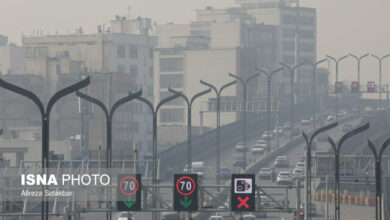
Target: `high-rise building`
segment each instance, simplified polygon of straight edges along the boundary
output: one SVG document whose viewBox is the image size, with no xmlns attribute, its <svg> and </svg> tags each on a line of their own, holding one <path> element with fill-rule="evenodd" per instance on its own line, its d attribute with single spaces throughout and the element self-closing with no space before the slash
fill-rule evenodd
<svg viewBox="0 0 390 220">
<path fill-rule="evenodd" d="M 120 77 L 113 77 L 113 79 L 123 78 L 117 81 L 115 87 L 121 89 L 112 90 L 110 94 L 106 93 L 102 98 L 107 105 L 112 104 L 118 99 L 127 95 L 129 91 L 133 91 L 143 90 L 143 97 L 153 101 L 154 64 L 153 51 L 157 44 L 157 37 L 148 35 L 151 25 L 150 19 L 144 18 L 129 19 L 117 16 L 115 20 L 111 21 L 111 27 L 103 30 L 101 26 L 98 27 L 98 33 L 94 34 L 83 34 L 82 32 L 68 35 L 24 36 L 22 40 L 26 56 L 26 74 L 32 74 L 39 75 L 50 82 L 52 91 L 57 90 L 58 83 L 64 74 L 81 74 L 85 68 L 89 74 L 94 78 L 94 73 L 99 73 L 108 75 L 112 74 L 121 73 Z M 117 147 L 131 147 L 133 143 L 137 143 L 141 154 L 151 152 L 152 141 L 151 140 L 151 132 L 152 120 L 143 103 L 136 102 L 132 104 L 137 111 L 129 112 L 131 119 L 131 125 L 123 125 L 121 129 L 125 132 L 129 132 L 130 126 L 132 135 L 122 135 L 123 139 L 116 142 Z M 118 116 L 115 123 L 120 123 L 124 120 Z M 109 87 L 104 84 L 102 89 L 110 90 Z M 129 80 L 133 84 L 126 84 Z"/>
<path fill-rule="evenodd" d="M 269 25 L 251 23 L 222 16 L 229 19 L 225 21 L 218 18 L 218 22 L 208 22 L 205 18 L 200 22 L 195 22 L 188 24 L 173 24 L 157 25 L 154 32 L 159 38 L 159 47 L 155 54 L 156 89 L 155 100 L 159 101 L 169 95 L 168 88 L 176 89 L 189 96 L 207 88 L 198 81 L 202 79 L 218 86 L 233 80 L 227 73 L 232 73 L 244 78 L 256 73 L 256 68 L 260 63 L 269 66 L 275 66 L 276 58 L 276 28 Z M 159 124 L 184 126 L 187 122 L 185 115 L 187 110 L 184 102 L 177 100 L 162 107 L 159 117 Z M 213 98 L 215 94 L 211 93 L 199 99 L 193 108 L 193 124 L 197 126 L 201 125 L 199 112 L 202 111 L 201 103 Z M 242 86 L 238 83 L 222 94 L 226 99 L 242 95 Z M 237 120 L 240 114 L 232 113 L 223 113 L 227 115 L 221 119 L 222 124 L 229 123 Z M 215 127 L 215 120 L 212 120 L 212 114 L 204 114 L 204 126 Z M 258 84 L 256 79 L 248 90 L 248 97 L 252 98 L 256 96 Z M 214 10 L 209 8 L 203 13 L 200 9 L 196 12 L 203 15 Z"/>
<path fill-rule="evenodd" d="M 24 51 L 22 47 L 16 45 L 11 43 L 9 45 L 8 41 L 8 37 L 1 35 L 0 36 L 0 72 L 3 74 L 23 74 L 24 72 Z"/>
</svg>

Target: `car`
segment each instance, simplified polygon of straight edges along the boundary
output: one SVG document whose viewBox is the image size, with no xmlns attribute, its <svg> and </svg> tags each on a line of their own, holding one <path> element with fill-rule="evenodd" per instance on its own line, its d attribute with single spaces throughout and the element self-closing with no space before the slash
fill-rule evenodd
<svg viewBox="0 0 390 220">
<path fill-rule="evenodd" d="M 292 129 L 292 126 L 290 122 L 286 122 L 283 127 L 284 130 L 288 131 Z"/>
<path fill-rule="evenodd" d="M 311 214 L 312 216 L 316 216 L 317 215 L 317 211 L 316 206 L 314 203 L 311 203 Z M 305 208 L 305 204 L 303 201 L 300 206 L 300 208 L 304 213 Z"/>
<path fill-rule="evenodd" d="M 275 171 L 271 168 L 261 168 L 258 174 L 259 179 L 269 179 L 273 181 L 275 179 L 276 175 Z"/>
<path fill-rule="evenodd" d="M 293 128 L 290 135 L 292 136 L 290 137 L 295 137 L 301 134 L 301 129 L 297 127 L 296 127 L 294 128 Z"/>
<path fill-rule="evenodd" d="M 256 216 L 252 215 L 244 215 L 242 219 L 245 220 L 256 220 Z"/>
<path fill-rule="evenodd" d="M 365 115 L 361 118 L 361 122 L 359 123 L 364 124 L 368 122 L 369 122 L 370 118 L 370 116 L 369 115 Z"/>
<path fill-rule="evenodd" d="M 304 169 L 296 168 L 293 170 L 292 177 L 294 179 L 299 179 L 303 177 L 304 177 Z"/>
<path fill-rule="evenodd" d="M 348 115 L 348 111 L 344 109 L 342 109 L 337 112 L 337 116 L 342 117 L 347 116 Z"/>
<path fill-rule="evenodd" d="M 161 220 L 182 220 L 179 214 L 175 212 L 164 212 L 163 211 Z"/>
<path fill-rule="evenodd" d="M 234 160 L 233 163 L 233 167 L 244 167 L 244 163 L 245 164 L 243 160 L 241 159 L 236 159 L 238 160 Z"/>
<path fill-rule="evenodd" d="M 235 150 L 236 148 L 236 152 L 243 152 L 244 148 L 244 146 L 243 142 L 240 142 L 236 145 Z"/>
<path fill-rule="evenodd" d="M 267 140 L 268 139 L 272 140 L 273 138 L 272 132 L 270 131 L 271 132 L 265 131 L 262 136 L 262 139 Z"/>
<path fill-rule="evenodd" d="M 221 216 L 212 216 L 208 219 L 211 220 L 223 220 L 225 219 Z"/>
<path fill-rule="evenodd" d="M 370 112 L 374 110 L 372 106 L 365 106 L 364 111 L 366 112 Z"/>
<path fill-rule="evenodd" d="M 274 166 L 277 167 L 289 167 L 289 161 L 287 157 L 288 156 L 277 156 L 274 162 Z"/>
<path fill-rule="evenodd" d="M 296 168 L 301 169 L 305 169 L 305 163 L 303 162 L 298 162 L 295 167 Z"/>
<path fill-rule="evenodd" d="M 343 132 L 346 133 L 352 130 L 353 129 L 353 125 L 348 123 L 344 125 L 342 129 Z"/>
<path fill-rule="evenodd" d="M 283 127 L 279 126 L 278 128 L 275 127 L 273 131 L 273 134 L 276 135 L 277 135 L 278 132 L 279 135 L 283 135 L 284 134 L 284 130 Z"/>
<path fill-rule="evenodd" d="M 223 220 L 235 220 L 235 217 L 233 212 L 222 212 L 220 213 L 216 213 L 216 216 L 220 216 L 223 217 Z M 225 207 L 224 207 L 225 209 L 227 208 Z"/>
<path fill-rule="evenodd" d="M 230 178 L 231 172 L 229 168 L 223 167 L 224 168 L 220 168 L 220 174 L 219 172 L 220 179 L 225 180 L 231 179 Z"/>
<path fill-rule="evenodd" d="M 300 123 L 302 127 L 309 126 L 311 125 L 311 121 L 308 119 L 302 119 L 300 122 Z"/>
<path fill-rule="evenodd" d="M 264 154 L 266 146 L 264 143 L 264 145 L 262 144 L 255 144 L 252 148 L 252 153 L 253 155 L 257 155 L 261 154 L 260 155 Z"/>
<path fill-rule="evenodd" d="M 377 109 L 375 110 L 380 111 L 384 111 L 385 109 L 385 107 L 377 107 Z"/>
<path fill-rule="evenodd" d="M 277 179 L 277 184 L 280 185 L 289 185 L 293 184 L 293 181 L 291 175 L 289 171 L 283 171 L 279 172 Z"/>
<path fill-rule="evenodd" d="M 136 218 L 134 214 L 135 213 L 129 212 L 122 212 L 118 215 L 120 216 L 116 219 L 119 220 L 136 220 Z"/>
<path fill-rule="evenodd" d="M 327 122 L 331 122 L 336 120 L 336 116 L 334 115 L 328 115 L 327 118 Z"/>
<path fill-rule="evenodd" d="M 328 134 L 325 132 L 321 132 L 323 133 L 318 134 L 317 139 L 318 142 L 328 142 Z"/>
</svg>

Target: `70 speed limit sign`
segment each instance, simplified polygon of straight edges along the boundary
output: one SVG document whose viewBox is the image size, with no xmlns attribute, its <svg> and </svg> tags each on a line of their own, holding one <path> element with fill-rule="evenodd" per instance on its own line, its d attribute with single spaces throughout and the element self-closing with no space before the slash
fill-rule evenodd
<svg viewBox="0 0 390 220">
<path fill-rule="evenodd" d="M 198 176 L 195 174 L 175 174 L 174 177 L 174 210 L 177 211 L 197 211 L 198 209 Z"/>
<path fill-rule="evenodd" d="M 139 174 L 132 175 L 120 174 L 119 176 L 118 174 L 117 195 L 117 210 L 120 211 L 140 211 L 141 209 L 141 175 Z"/>
</svg>

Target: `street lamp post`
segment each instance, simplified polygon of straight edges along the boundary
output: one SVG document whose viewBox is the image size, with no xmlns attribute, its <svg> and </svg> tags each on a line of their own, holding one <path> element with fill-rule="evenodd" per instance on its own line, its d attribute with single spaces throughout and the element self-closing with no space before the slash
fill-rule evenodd
<svg viewBox="0 0 390 220">
<path fill-rule="evenodd" d="M 123 104 L 124 104 L 142 95 L 142 91 L 140 91 L 134 94 L 130 95 L 127 96 L 121 99 L 114 103 L 110 110 L 108 109 L 104 103 L 97 99 L 90 96 L 77 91 L 76 94 L 79 97 L 95 104 L 101 108 L 106 118 L 106 146 L 107 144 L 106 153 L 106 163 L 107 161 L 106 167 L 110 173 L 110 169 L 112 164 L 112 122 L 114 113 L 117 108 Z M 109 209 L 111 209 L 111 194 L 112 193 L 108 192 L 108 199 Z M 107 212 L 107 219 L 112 219 L 111 212 Z"/>
<path fill-rule="evenodd" d="M 216 93 L 217 109 L 217 132 L 216 130 L 217 136 L 217 160 L 216 162 L 217 166 L 216 181 L 217 185 L 220 185 L 220 140 L 220 97 L 223 90 L 235 84 L 236 82 L 236 80 L 228 83 L 221 86 L 219 90 L 213 85 L 202 80 L 200 80 L 200 83 L 210 88 Z"/>
<path fill-rule="evenodd" d="M 340 62 L 348 57 L 348 55 L 346 55 L 338 59 L 335 58 L 329 55 L 327 55 L 327 58 L 335 62 L 336 66 L 336 82 L 338 82 L 339 70 L 339 64 Z M 338 119 L 338 94 L 336 93 L 335 92 L 336 98 L 335 112 L 336 120 Z"/>
<path fill-rule="evenodd" d="M 163 105 L 179 97 L 181 95 L 179 94 L 175 94 L 164 99 L 159 102 L 155 108 L 153 104 L 151 101 L 139 96 L 136 99 L 146 104 L 152 112 L 153 116 L 153 145 L 152 160 L 153 174 L 152 178 L 153 190 L 153 208 L 157 208 L 156 197 L 156 189 L 155 185 L 157 184 L 157 115 L 159 110 L 162 106 Z M 153 212 L 153 220 L 157 219 L 157 217 L 156 212 Z M 132 95 L 132 92 L 128 94 Z"/>
<path fill-rule="evenodd" d="M 302 136 L 304 137 L 306 144 L 306 156 L 305 169 L 306 173 L 305 178 L 306 179 L 305 184 L 306 191 L 305 202 L 305 209 L 307 210 L 304 210 L 305 215 L 305 219 L 311 219 L 311 214 L 310 216 L 311 210 L 311 149 L 312 143 L 315 137 L 319 134 L 335 127 L 339 124 L 338 123 L 337 121 L 333 123 L 320 128 L 312 133 L 309 139 L 308 135 L 304 132 L 302 132 Z"/>
<path fill-rule="evenodd" d="M 335 143 L 331 137 L 328 137 L 328 141 L 331 145 L 335 155 L 335 181 L 334 185 L 335 195 L 335 204 L 334 212 L 335 220 L 340 220 L 340 169 L 340 156 L 342 144 L 349 138 L 362 132 L 368 129 L 369 127 L 369 123 L 367 123 L 345 134 L 339 141 L 337 145 L 337 148 Z"/>
<path fill-rule="evenodd" d="M 258 68 L 256 70 L 264 74 L 267 78 L 267 116 L 267 134 L 268 132 L 267 141 L 267 148 L 270 149 L 270 133 L 271 135 L 270 128 L 270 119 L 271 103 L 270 99 L 271 89 L 271 82 L 272 76 L 278 72 L 283 70 L 283 68 L 281 68 L 268 72 L 262 69 Z"/>
<path fill-rule="evenodd" d="M 379 86 L 380 102 L 380 110 L 382 110 L 382 68 L 383 60 L 388 57 L 390 57 L 390 54 L 387 54 L 381 57 L 379 57 L 375 55 L 371 54 L 371 56 L 377 59 L 379 64 Z"/>
<path fill-rule="evenodd" d="M 191 173 L 192 171 L 192 142 L 191 144 L 192 136 L 191 132 L 192 128 L 192 122 L 191 118 L 192 112 L 192 105 L 197 98 L 210 92 L 211 92 L 211 89 L 208 89 L 203 91 L 196 94 L 190 99 L 188 99 L 186 95 L 183 94 L 183 93 L 170 88 L 169 87 L 169 91 L 175 94 L 178 94 L 186 101 L 187 105 L 187 132 L 188 158 L 188 166 L 187 164 L 188 170 L 187 168 L 188 173 Z"/>
<path fill-rule="evenodd" d="M 316 127 L 316 119 L 315 115 L 316 111 L 316 107 L 315 103 L 316 99 L 316 70 L 318 65 L 326 61 L 326 59 L 323 59 L 319 61 L 314 63 L 310 61 L 306 61 L 304 62 L 312 67 L 313 81 L 313 88 L 312 95 L 313 101 L 312 99 L 313 111 L 313 131 Z"/>
<path fill-rule="evenodd" d="M 20 87 L 0 79 L 0 86 L 6 89 L 21 95 L 28 98 L 33 101 L 38 108 L 41 114 L 42 122 L 42 168 L 42 172 L 46 172 L 46 175 L 48 175 L 49 161 L 49 151 L 50 153 L 49 144 L 49 123 L 50 113 L 55 103 L 61 98 L 76 91 L 85 87 L 89 85 L 90 81 L 89 76 L 87 78 L 61 90 L 55 93 L 50 99 L 45 109 L 41 100 L 32 92 Z M 41 220 L 49 219 L 49 204 L 43 195 L 41 205 Z"/>
<path fill-rule="evenodd" d="M 376 194 L 376 202 L 375 204 L 376 208 L 376 212 L 375 217 L 376 215 L 376 220 L 382 220 L 382 176 L 381 167 L 382 157 L 385 150 L 390 144 L 390 138 L 388 138 L 383 144 L 380 149 L 378 153 L 375 146 L 369 139 L 368 142 L 368 146 L 372 152 L 374 156 L 375 162 L 375 174 Z"/>
<path fill-rule="evenodd" d="M 305 64 L 303 63 L 298 64 L 293 67 L 290 66 L 286 64 L 282 63 L 280 63 L 280 65 L 286 68 L 290 73 L 290 94 L 290 112 L 291 128 L 293 128 L 294 124 L 294 74 L 296 69 L 301 66 Z M 291 134 L 290 137 L 291 138 L 292 138 Z"/>
<path fill-rule="evenodd" d="M 253 79 L 258 78 L 256 77 L 260 76 L 260 73 L 255 74 L 251 76 L 246 79 L 244 79 L 238 76 L 231 73 L 228 75 L 236 79 L 240 82 L 243 88 L 243 108 L 244 108 L 242 121 L 243 123 L 242 131 L 243 133 L 243 153 L 244 169 L 246 168 L 247 162 L 247 158 L 246 153 L 247 149 L 246 138 L 246 126 L 247 120 L 246 122 L 247 112 L 247 86 L 249 82 Z"/>
<path fill-rule="evenodd" d="M 360 78 L 360 74 L 361 60 L 366 57 L 369 56 L 369 53 L 367 53 L 359 57 L 351 53 L 349 53 L 349 57 L 350 56 L 356 59 L 357 63 L 357 79 L 359 86 L 359 101 L 358 108 L 360 113 L 361 111 L 361 97 L 360 84 L 361 86 L 360 82 L 361 82 Z"/>
</svg>

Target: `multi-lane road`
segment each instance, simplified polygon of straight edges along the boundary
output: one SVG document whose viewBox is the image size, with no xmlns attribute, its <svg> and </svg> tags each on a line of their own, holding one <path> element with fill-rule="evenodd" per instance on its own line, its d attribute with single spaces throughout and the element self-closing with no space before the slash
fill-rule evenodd
<svg viewBox="0 0 390 220">
<path fill-rule="evenodd" d="M 205 165 L 203 182 L 202 185 L 215 185 L 216 183 L 215 177 L 216 171 L 216 162 L 215 153 L 200 157 L 194 156 L 193 161 L 203 161 Z M 233 161 L 242 156 L 242 152 L 236 152 L 235 146 L 221 146 L 221 167 L 229 168 L 233 172 L 240 172 L 240 168 L 233 167 Z M 292 172 L 296 164 L 304 153 L 305 148 L 305 144 L 300 144 L 288 151 L 284 152 L 280 155 L 284 155 L 288 157 L 290 166 L 287 168 L 275 168 L 275 172 L 278 173 L 281 171 L 288 171 Z M 267 213 L 267 217 L 264 219 L 293 219 L 294 217 L 293 213 Z M 274 195 L 275 199 L 279 200 L 283 200 L 284 195 L 284 190 L 276 189 L 263 189 L 267 194 Z M 342 130 L 343 125 L 338 126 L 327 133 L 336 140 L 341 137 L 343 133 Z M 296 189 L 289 189 L 288 191 L 289 207 L 296 207 Z M 160 190 L 161 195 L 168 204 L 171 204 L 172 194 L 172 189 L 169 188 Z M 269 186 L 276 185 L 276 183 L 269 180 L 265 180 L 259 179 L 256 172 L 256 185 L 261 186 Z M 151 213 L 141 212 L 136 214 L 138 219 L 139 220 L 153 219 Z M 317 151 L 327 151 L 330 147 L 328 143 L 317 143 Z M 290 140 L 288 131 L 285 134 L 280 136 L 280 146 L 284 145 Z M 254 161 L 266 156 L 252 155 L 249 149 L 248 156 L 248 160 Z M 105 216 L 101 215 L 90 215 L 86 215 L 86 219 L 105 219 Z M 170 179 L 166 179 L 159 184 L 163 185 L 173 185 L 173 180 Z M 260 139 L 260 133 L 259 136 L 248 141 L 248 146 L 253 146 L 257 139 Z M 351 124 L 356 125 L 360 123 L 360 118 L 352 121 Z M 264 166 L 273 168 L 273 160 Z M 276 145 L 276 141 L 275 139 L 271 142 L 273 147 Z M 324 217 L 320 215 L 313 217 L 320 219 Z M 302 188 L 301 198 L 304 199 L 303 190 Z M 208 190 L 216 193 L 215 189 Z M 309 129 L 307 126 L 302 129 Z M 222 182 L 225 184 L 227 180 Z"/>
</svg>

